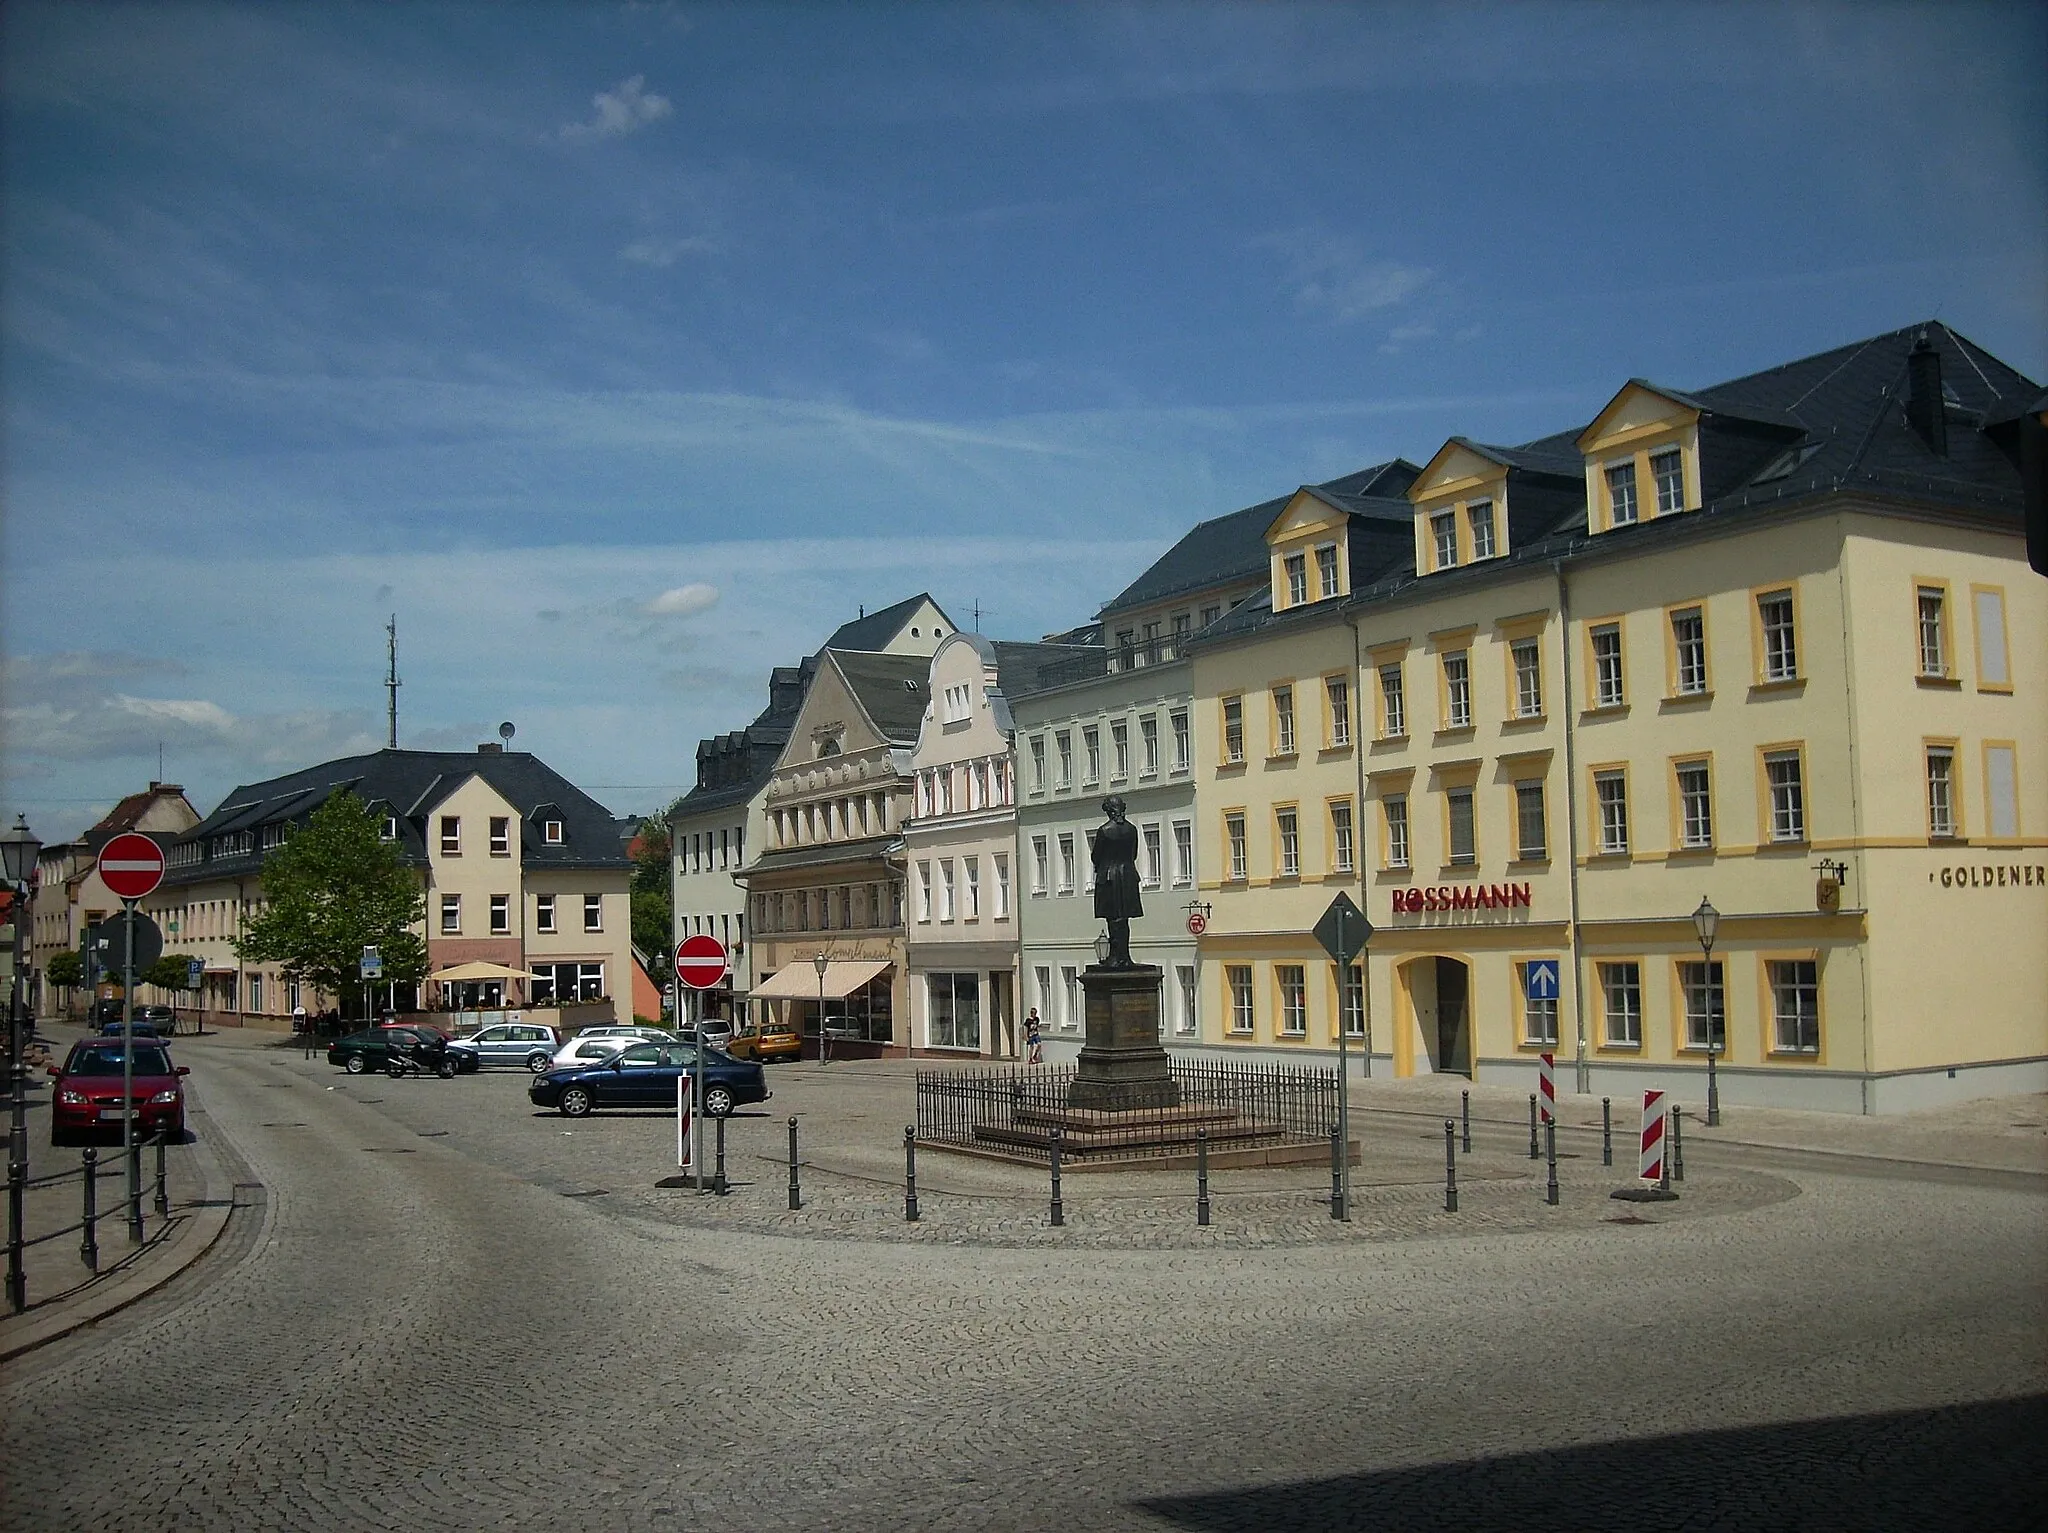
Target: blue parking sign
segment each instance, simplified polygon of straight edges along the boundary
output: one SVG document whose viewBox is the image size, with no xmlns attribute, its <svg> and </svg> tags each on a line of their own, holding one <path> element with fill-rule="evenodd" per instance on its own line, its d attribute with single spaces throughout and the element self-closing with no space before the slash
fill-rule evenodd
<svg viewBox="0 0 2048 1533">
<path fill-rule="evenodd" d="M 1528 1000 L 1546 1000 L 1558 998 L 1560 983 L 1559 966 L 1557 960 L 1537 960 L 1525 964 L 1525 995 Z"/>
</svg>

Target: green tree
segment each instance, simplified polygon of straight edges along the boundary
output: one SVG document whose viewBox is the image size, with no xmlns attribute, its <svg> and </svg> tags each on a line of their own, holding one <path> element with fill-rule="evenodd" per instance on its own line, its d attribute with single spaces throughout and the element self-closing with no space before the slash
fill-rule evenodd
<svg viewBox="0 0 2048 1533">
<path fill-rule="evenodd" d="M 142 982 L 167 990 L 185 990 L 193 987 L 188 983 L 193 955 L 181 954 L 164 954 L 142 974 L 137 977 Z"/>
<path fill-rule="evenodd" d="M 631 933 L 633 944 L 654 963 L 658 974 L 673 941 L 673 911 L 670 877 L 670 840 L 665 820 L 651 817 L 641 820 L 630 887 Z"/>
<path fill-rule="evenodd" d="M 84 982 L 84 964 L 79 952 L 71 950 L 64 950 L 52 955 L 45 967 L 45 979 L 49 984 L 64 988 L 75 988 Z"/>
<path fill-rule="evenodd" d="M 416 929 L 425 919 L 425 900 L 418 877 L 404 863 L 395 844 L 380 839 L 381 819 L 352 792 L 335 793 L 313 813 L 308 822 L 265 859 L 262 872 L 264 908 L 234 946 L 245 963 L 277 963 L 287 978 L 343 998 L 344 1005 L 360 993 L 362 948 L 377 947 L 383 963 L 383 983 L 412 984 L 426 976 L 426 947 Z"/>
</svg>

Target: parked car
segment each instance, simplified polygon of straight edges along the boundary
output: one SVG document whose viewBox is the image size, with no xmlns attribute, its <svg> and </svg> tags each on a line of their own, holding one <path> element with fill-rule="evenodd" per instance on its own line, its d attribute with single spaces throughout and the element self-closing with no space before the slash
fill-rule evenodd
<svg viewBox="0 0 2048 1533">
<path fill-rule="evenodd" d="M 725 1052 L 736 1058 L 763 1061 L 800 1059 L 802 1052 L 802 1037 L 794 1026 L 777 1021 L 748 1028 L 735 1035 L 725 1047 Z"/>
<path fill-rule="evenodd" d="M 408 1025 L 370 1028 L 336 1039 L 329 1046 L 326 1056 L 329 1063 L 340 1066 L 348 1073 L 382 1072 L 386 1067 L 390 1049 L 395 1041 L 416 1046 L 422 1051 L 423 1062 L 432 1069 L 448 1046 L 447 1035 L 435 1027 Z M 477 1057 L 470 1055 L 456 1059 L 456 1068 L 465 1074 L 477 1068 Z"/>
<path fill-rule="evenodd" d="M 159 1039 L 169 1030 L 167 1024 L 161 1027 L 153 1020 L 145 1018 L 142 1014 L 144 1008 L 138 1008 L 131 1023 L 124 1023 L 118 1016 L 110 1021 L 103 1023 L 99 1029 L 101 1036 L 118 1038 L 127 1030 L 137 1038 Z"/>
<path fill-rule="evenodd" d="M 183 1078 L 190 1070 L 172 1065 L 168 1051 L 160 1042 L 137 1040 L 88 1040 L 73 1044 L 61 1069 L 52 1073 L 51 1144 L 60 1147 L 110 1130 L 118 1135 L 125 1117 L 133 1113 L 139 1138 L 165 1131 L 182 1138 L 185 1123 Z M 126 1109 L 123 1104 L 124 1069 L 132 1069 L 132 1096 Z M 132 1049 L 132 1067 L 123 1063 Z"/>
<path fill-rule="evenodd" d="M 550 1060 L 550 1067 L 577 1066 L 599 1062 L 631 1044 L 643 1042 L 679 1042 L 673 1035 L 660 1030 L 643 1027 L 605 1026 L 585 1030 L 563 1045 Z"/>
<path fill-rule="evenodd" d="M 450 1055 L 473 1060 L 474 1065 L 518 1066 L 537 1073 L 549 1068 L 561 1041 L 553 1026 L 536 1023 L 520 1022 L 495 1024 L 449 1042 L 447 1048 Z"/>
<path fill-rule="evenodd" d="M 680 1041 L 701 1041 L 712 1049 L 725 1051 L 735 1035 L 729 1022 L 721 1019 L 708 1019 L 700 1023 L 682 1025 L 674 1030 Z"/>
<path fill-rule="evenodd" d="M 599 1107 L 675 1108 L 679 1078 L 697 1065 L 701 1052 L 704 1062 L 704 1111 L 711 1117 L 726 1117 L 739 1105 L 767 1101 L 770 1096 L 759 1063 L 738 1061 L 715 1050 L 700 1050 L 695 1044 L 638 1042 L 591 1066 L 553 1069 L 532 1079 L 528 1096 L 536 1106 L 555 1109 L 567 1117 L 583 1117 Z"/>
</svg>

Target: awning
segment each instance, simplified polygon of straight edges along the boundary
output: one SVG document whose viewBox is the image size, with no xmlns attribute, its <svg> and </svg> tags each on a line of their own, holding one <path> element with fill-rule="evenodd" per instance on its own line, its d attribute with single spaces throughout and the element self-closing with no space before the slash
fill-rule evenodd
<svg viewBox="0 0 2048 1533">
<path fill-rule="evenodd" d="M 525 971 L 484 961 L 473 961 L 432 973 L 427 977 L 434 982 L 459 982 L 516 979 L 531 979 L 536 977 Z"/>
<path fill-rule="evenodd" d="M 818 999 L 821 992 L 820 978 L 813 962 L 797 959 L 751 989 L 750 999 Z M 829 961 L 823 978 L 822 993 L 828 999 L 843 998 L 891 968 L 889 961 Z"/>
</svg>

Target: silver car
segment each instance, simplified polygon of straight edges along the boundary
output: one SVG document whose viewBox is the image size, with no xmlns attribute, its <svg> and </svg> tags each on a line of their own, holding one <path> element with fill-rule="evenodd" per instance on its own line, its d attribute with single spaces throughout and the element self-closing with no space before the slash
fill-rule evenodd
<svg viewBox="0 0 2048 1533">
<path fill-rule="evenodd" d="M 450 1053 L 471 1055 L 479 1066 L 518 1066 L 538 1074 L 547 1069 L 560 1045 L 555 1028 L 544 1024 L 525 1022 L 508 1022 L 485 1027 L 473 1034 L 450 1041 L 447 1047 Z"/>
<path fill-rule="evenodd" d="M 640 1026 L 604 1025 L 584 1030 L 555 1052 L 551 1066 L 558 1067 L 596 1064 L 632 1044 L 642 1042 L 671 1043 L 679 1041 L 663 1030 Z"/>
</svg>

